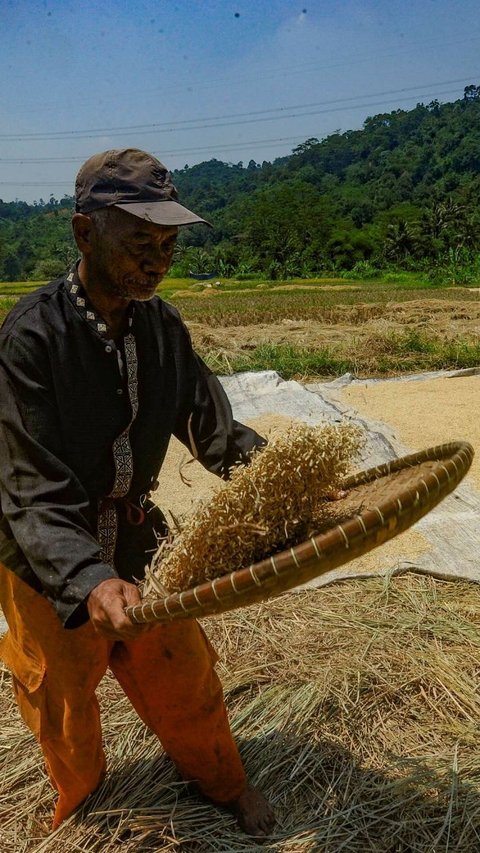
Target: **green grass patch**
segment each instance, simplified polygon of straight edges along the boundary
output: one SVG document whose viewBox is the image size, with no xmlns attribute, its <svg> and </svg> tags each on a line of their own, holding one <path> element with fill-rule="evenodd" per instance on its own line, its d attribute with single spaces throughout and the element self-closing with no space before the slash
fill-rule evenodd
<svg viewBox="0 0 480 853">
<path fill-rule="evenodd" d="M 8 295 L 15 295 L 20 296 L 32 292 L 41 286 L 47 283 L 46 281 L 39 281 L 35 282 L 31 281 L 19 281 L 17 282 L 0 282 L 0 297 Z"/>
<path fill-rule="evenodd" d="M 405 333 L 396 333 L 377 340 L 374 347 L 375 371 L 381 374 L 427 371 L 434 370 L 462 369 L 480 366 L 480 343 L 463 339 L 455 339 L 446 342 L 440 338 L 423 335 L 417 331 L 410 331 Z"/>
<path fill-rule="evenodd" d="M 236 372 L 274 370 L 285 379 L 329 378 L 349 372 L 359 377 L 390 375 L 448 369 L 461 369 L 480 365 L 480 343 L 463 340 L 444 341 L 415 331 L 408 331 L 376 337 L 360 343 L 353 340 L 345 346 L 313 348 L 307 348 L 286 344 L 263 344 L 250 351 L 233 354 L 225 351 L 199 348 L 200 353 L 214 373 L 228 375 Z"/>
<path fill-rule="evenodd" d="M 325 289 L 324 296 L 331 287 L 336 287 L 335 293 L 345 296 L 354 289 L 366 294 L 384 299 L 386 294 L 391 294 L 398 291 L 428 291 L 435 293 L 435 297 L 446 291 L 451 293 L 460 290 L 454 287 L 440 287 L 433 285 L 423 274 L 402 272 L 396 273 L 387 272 L 379 278 L 371 280 L 359 279 L 352 272 L 352 277 L 332 277 L 296 278 L 285 280 L 229 279 L 220 278 L 207 281 L 199 281 L 189 278 L 171 278 L 167 276 L 158 286 L 157 293 L 164 298 L 169 299 L 177 292 L 188 293 L 195 293 L 213 290 L 223 295 L 240 294 L 245 291 L 276 293 L 278 288 L 287 288 L 295 294 Z M 16 281 L 12 282 L 0 282 L 0 296 L 9 295 L 22 295 L 33 291 L 48 282 L 44 281 Z"/>
<path fill-rule="evenodd" d="M 201 290 L 214 289 L 218 292 L 227 293 L 246 291 L 268 291 L 287 287 L 294 290 L 327 289 L 333 287 L 347 291 L 353 287 L 364 289 L 381 290 L 385 288 L 392 290 L 398 289 L 437 290 L 436 286 L 422 273 L 400 272 L 396 273 L 390 272 L 383 273 L 372 279 L 366 279 L 356 276 L 353 271 L 350 276 L 330 276 L 306 278 L 296 278 L 281 280 L 251 278 L 231 279 L 222 278 L 200 281 L 187 278 L 180 279 L 167 277 L 160 285 L 157 292 L 168 290 L 174 292 L 180 290 Z"/>
<path fill-rule="evenodd" d="M 16 297 L 3 296 L 5 297 L 0 296 L 0 324 L 2 323 L 9 312 L 11 310 L 18 300 L 18 298 Z"/>
<path fill-rule="evenodd" d="M 249 353 L 242 353 L 233 357 L 224 352 L 208 350 L 201 353 L 211 370 L 218 374 L 232 374 L 238 372 L 272 370 L 277 372 L 285 379 L 311 377 L 316 376 L 320 377 L 340 375 L 352 369 L 352 362 L 347 358 L 337 354 L 328 348 L 314 349 L 309 349 L 287 345 L 278 345 L 266 343 L 257 347 Z"/>
</svg>

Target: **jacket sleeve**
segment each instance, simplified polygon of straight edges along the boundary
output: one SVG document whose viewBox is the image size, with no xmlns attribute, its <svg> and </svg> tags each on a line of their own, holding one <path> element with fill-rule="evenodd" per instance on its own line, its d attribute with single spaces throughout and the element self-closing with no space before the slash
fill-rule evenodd
<svg viewBox="0 0 480 853">
<path fill-rule="evenodd" d="M 21 550 L 47 598 L 52 602 L 65 627 L 75 627 L 88 619 L 88 613 L 84 602 L 90 591 L 103 580 L 117 576 L 113 567 L 101 561 L 99 545 L 90 527 L 88 497 L 77 477 L 60 459 L 62 439 L 52 384 L 49 380 L 49 366 L 11 334 L 2 343 L 0 350 L 0 489 L 1 511 L 11 530 L 16 543 Z"/>
<path fill-rule="evenodd" d="M 205 468 L 225 479 L 229 478 L 230 469 L 238 463 L 248 464 L 252 450 L 266 445 L 267 441 L 252 429 L 240 423 L 234 419 L 228 398 L 220 382 L 198 355 L 192 349 L 188 379 L 187 392 L 180 411 L 175 431 L 176 437 L 184 443 Z"/>
</svg>

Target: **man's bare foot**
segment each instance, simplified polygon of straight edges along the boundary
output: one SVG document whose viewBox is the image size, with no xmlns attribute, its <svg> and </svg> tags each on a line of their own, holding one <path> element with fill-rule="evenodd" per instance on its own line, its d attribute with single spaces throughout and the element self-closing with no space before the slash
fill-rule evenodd
<svg viewBox="0 0 480 853">
<path fill-rule="evenodd" d="M 260 840 L 265 839 L 271 834 L 275 823 L 275 817 L 273 808 L 263 795 L 263 794 L 248 784 L 239 798 L 225 805 L 237 819 L 239 827 L 248 835 L 253 836 Z"/>
</svg>

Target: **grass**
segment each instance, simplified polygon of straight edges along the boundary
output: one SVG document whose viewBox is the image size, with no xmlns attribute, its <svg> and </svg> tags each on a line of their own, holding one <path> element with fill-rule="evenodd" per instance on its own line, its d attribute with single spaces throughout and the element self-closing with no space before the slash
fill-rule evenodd
<svg viewBox="0 0 480 853">
<path fill-rule="evenodd" d="M 161 296 L 177 304 L 187 324 L 202 324 L 212 329 L 232 328 L 283 323 L 286 319 L 300 322 L 315 321 L 331 327 L 362 327 L 369 322 L 387 319 L 395 324 L 395 331 L 380 331 L 358 339 L 352 334 L 341 334 L 344 340 L 335 344 L 312 346 L 270 342 L 229 351 L 204 338 L 195 346 L 214 372 L 227 373 L 273 369 L 284 378 L 331 377 L 347 372 L 362 376 L 471 367 L 480 364 L 480 345 L 474 333 L 446 340 L 444 335 L 434 331 L 435 313 L 443 310 L 442 304 L 452 303 L 457 314 L 465 306 L 478 302 L 478 293 L 467 288 L 433 287 L 413 274 L 393 276 L 394 280 L 355 281 L 344 279 L 293 280 L 288 282 L 222 281 L 220 287 L 209 287 L 189 279 L 165 279 L 157 290 Z M 39 283 L 16 282 L 0 284 L 0 322 L 4 318 L 19 296 L 34 289 Z M 399 305 L 408 309 L 409 303 L 424 306 L 429 323 L 428 328 L 415 328 L 408 310 L 399 310 Z"/>
<path fill-rule="evenodd" d="M 221 656 L 220 671 L 232 724 L 249 777 L 274 803 L 278 820 L 275 836 L 261 848 L 238 832 L 231 817 L 198 800 L 181 782 L 151 733 L 145 730 L 112 678 L 105 678 L 100 691 L 110 775 L 85 806 L 53 836 L 45 835 L 53 797 L 42 767 L 39 751 L 20 722 L 12 705 L 7 675 L 0 689 L 2 777 L 0 812 L 3 853 L 182 853 L 305 853 L 476 853 L 480 848 L 480 694 L 478 688 L 480 648 L 480 610 L 475 586 L 408 575 L 399 578 L 351 581 L 318 590 L 291 593 L 274 600 L 205 621 L 204 626 Z"/>
<path fill-rule="evenodd" d="M 3 320 L 11 309 L 15 305 L 18 300 L 18 298 L 14 296 L 0 296 L 0 321 L 4 321 Z"/>
<path fill-rule="evenodd" d="M 308 377 L 320 377 L 340 375 L 356 368 L 351 359 L 337 355 L 329 348 L 323 348 L 312 350 L 292 345 L 264 343 L 247 353 L 241 353 L 233 356 L 221 350 L 216 350 L 197 348 L 211 370 L 221 375 L 230 375 L 237 372 L 272 370 L 276 371 L 285 379 Z"/>
<path fill-rule="evenodd" d="M 0 282 L 0 296 L 11 295 L 19 296 L 24 295 L 37 289 L 47 282 L 43 281 L 38 282 L 26 281 L 18 281 L 16 282 Z"/>
<path fill-rule="evenodd" d="M 468 288 L 441 287 L 432 285 L 421 274 L 403 273 L 388 274 L 382 278 L 370 280 L 331 276 L 307 278 L 294 278 L 286 280 L 230 279 L 223 278 L 209 281 L 197 281 L 190 278 L 171 278 L 167 276 L 157 288 L 157 292 L 163 296 L 180 292 L 187 294 L 214 290 L 218 293 L 228 293 L 232 294 L 255 290 L 260 293 L 265 290 L 276 292 L 280 288 L 290 287 L 296 291 L 327 290 L 332 286 L 342 291 L 344 296 L 353 287 L 363 292 L 380 293 L 385 290 L 389 293 L 408 290 L 428 291 L 435 295 L 448 291 L 468 290 Z M 0 296 L 9 295 L 21 296 L 47 283 L 46 281 L 15 281 L 13 282 L 0 282 Z"/>
<path fill-rule="evenodd" d="M 158 288 L 158 294 L 176 304 L 187 322 L 205 323 L 212 327 L 229 326 L 240 326 L 280 322 L 287 317 L 293 320 L 318 320 L 329 324 L 340 323 L 358 323 L 383 316 L 386 305 L 426 299 L 427 293 L 423 290 L 384 287 L 372 288 L 370 284 L 360 284 L 356 290 L 303 290 L 301 286 L 289 291 L 270 290 L 266 291 L 213 293 L 207 297 L 177 296 L 164 284 Z M 428 295 L 436 300 L 450 300 L 458 302 L 478 302 L 478 293 L 465 289 L 439 288 L 434 291 L 429 290 Z M 13 286 L 0 285 L 0 320 L 15 303 Z"/>
<path fill-rule="evenodd" d="M 442 337 L 434 337 L 425 333 L 407 331 L 403 333 L 379 334 L 352 347 L 350 352 L 342 352 L 342 348 L 325 347 L 312 349 L 286 344 L 263 344 L 248 352 L 233 355 L 222 350 L 196 348 L 212 370 L 219 374 L 229 375 L 235 373 L 249 371 L 276 370 L 284 379 L 324 378 L 341 375 L 348 372 L 361 376 L 376 376 L 449 369 L 461 369 L 480 365 L 480 343 L 464 341 L 444 341 Z"/>
</svg>

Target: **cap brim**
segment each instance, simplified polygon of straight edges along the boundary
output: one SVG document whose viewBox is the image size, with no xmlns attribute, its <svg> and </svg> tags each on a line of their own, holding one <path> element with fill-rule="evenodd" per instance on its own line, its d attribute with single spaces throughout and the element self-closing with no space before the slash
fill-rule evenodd
<svg viewBox="0 0 480 853">
<path fill-rule="evenodd" d="M 155 224 L 169 226 L 178 226 L 202 223 L 211 226 L 211 223 L 203 219 L 177 202 L 172 200 L 167 200 L 163 201 L 138 203 L 140 202 L 114 204 L 115 207 L 120 208 L 133 215 Z"/>
</svg>

